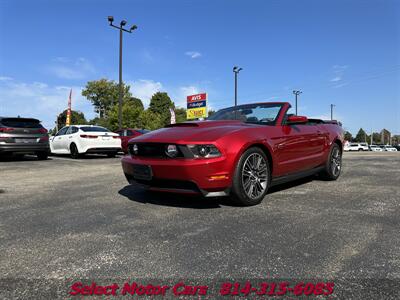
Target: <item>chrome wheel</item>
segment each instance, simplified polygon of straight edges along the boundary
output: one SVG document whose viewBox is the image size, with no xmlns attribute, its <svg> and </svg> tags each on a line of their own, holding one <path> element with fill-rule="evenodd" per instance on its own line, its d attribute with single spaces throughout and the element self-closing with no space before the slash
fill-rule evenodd
<svg viewBox="0 0 400 300">
<path fill-rule="evenodd" d="M 331 169 L 332 175 L 336 177 L 340 174 L 341 168 L 341 161 L 342 159 L 340 150 L 336 147 L 335 147 L 332 152 L 331 159 Z"/>
<path fill-rule="evenodd" d="M 249 198 L 255 199 L 263 195 L 267 188 L 268 178 L 268 168 L 267 163 L 263 156 L 258 153 L 253 153 L 248 156 L 245 162 L 244 162 L 241 176 L 243 189 Z"/>
</svg>

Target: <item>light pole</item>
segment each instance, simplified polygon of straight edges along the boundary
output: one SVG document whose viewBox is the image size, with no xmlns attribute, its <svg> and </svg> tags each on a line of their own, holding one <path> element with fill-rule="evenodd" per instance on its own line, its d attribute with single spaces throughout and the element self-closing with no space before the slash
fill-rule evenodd
<svg viewBox="0 0 400 300">
<path fill-rule="evenodd" d="M 237 77 L 238 73 L 243 69 L 236 66 L 234 66 L 233 69 L 235 80 L 235 108 L 237 105 Z"/>
<path fill-rule="evenodd" d="M 295 115 L 299 114 L 298 113 L 297 105 L 297 101 L 298 95 L 300 95 L 302 92 L 299 90 L 293 90 L 293 94 L 295 95 Z"/>
<path fill-rule="evenodd" d="M 120 33 L 119 38 L 120 36 L 119 45 L 119 88 L 118 119 L 119 129 L 122 129 L 122 106 L 123 92 L 122 71 L 122 49 L 123 31 L 130 33 L 132 33 L 132 31 L 137 29 L 137 25 L 132 25 L 130 29 L 128 30 L 123 28 L 126 24 L 127 23 L 124 19 L 120 22 L 120 26 L 117 26 L 113 24 L 114 19 L 113 16 L 108 16 L 109 25 L 114 28 L 119 29 Z"/>
<path fill-rule="evenodd" d="M 333 107 L 337 105 L 331 104 L 330 103 L 331 113 L 331 120 L 333 120 Z"/>
</svg>

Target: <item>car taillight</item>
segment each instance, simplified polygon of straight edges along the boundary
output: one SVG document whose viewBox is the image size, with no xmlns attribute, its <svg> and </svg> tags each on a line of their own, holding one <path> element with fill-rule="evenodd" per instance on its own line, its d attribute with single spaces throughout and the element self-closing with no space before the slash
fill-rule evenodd
<svg viewBox="0 0 400 300">
<path fill-rule="evenodd" d="M 80 135 L 81 138 L 98 138 L 98 136 L 94 135 Z"/>
<path fill-rule="evenodd" d="M 44 141 L 48 141 L 49 139 L 49 137 L 47 136 L 42 137 L 40 138 L 40 142 Z"/>
<path fill-rule="evenodd" d="M 38 133 L 47 133 L 48 132 L 47 129 L 43 128 L 40 128 L 38 131 Z"/>
<path fill-rule="evenodd" d="M 0 132 L 11 132 L 15 129 L 11 128 L 3 127 L 4 128 L 0 128 Z"/>
</svg>

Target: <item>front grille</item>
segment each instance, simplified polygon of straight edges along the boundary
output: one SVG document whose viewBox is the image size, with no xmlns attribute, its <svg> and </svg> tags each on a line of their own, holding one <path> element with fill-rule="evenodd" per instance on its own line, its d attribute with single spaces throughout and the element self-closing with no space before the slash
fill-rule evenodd
<svg viewBox="0 0 400 300">
<path fill-rule="evenodd" d="M 135 143 L 138 147 L 138 153 L 134 155 L 133 149 L 133 145 L 135 144 L 129 144 L 129 153 L 133 156 L 144 157 L 165 158 L 170 158 L 166 155 L 165 150 L 168 144 L 164 143 Z M 177 145 L 178 151 L 178 153 L 177 158 L 181 158 L 184 157 L 182 150 L 182 146 Z"/>
<path fill-rule="evenodd" d="M 188 181 L 177 180 L 161 179 L 154 178 L 150 181 L 146 180 L 134 179 L 132 180 L 150 187 L 159 188 L 169 189 L 186 190 L 192 191 L 197 193 L 201 193 L 198 187 L 194 182 Z"/>
</svg>

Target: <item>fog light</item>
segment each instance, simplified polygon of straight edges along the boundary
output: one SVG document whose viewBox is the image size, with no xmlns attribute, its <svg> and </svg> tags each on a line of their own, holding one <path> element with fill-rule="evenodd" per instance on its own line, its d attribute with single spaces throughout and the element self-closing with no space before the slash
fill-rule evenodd
<svg viewBox="0 0 400 300">
<path fill-rule="evenodd" d="M 134 144 L 132 148 L 133 154 L 136 155 L 138 154 L 138 148 L 137 144 Z"/>
<path fill-rule="evenodd" d="M 177 157 L 178 153 L 178 150 L 176 145 L 167 145 L 165 153 L 171 158 L 173 158 Z"/>
</svg>

